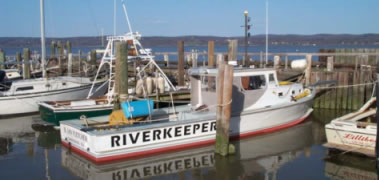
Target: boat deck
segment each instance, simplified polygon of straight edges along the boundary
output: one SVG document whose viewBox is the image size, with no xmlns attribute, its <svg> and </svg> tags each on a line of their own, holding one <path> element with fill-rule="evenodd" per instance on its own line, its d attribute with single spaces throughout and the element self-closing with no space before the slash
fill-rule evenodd
<svg viewBox="0 0 379 180">
<path fill-rule="evenodd" d="M 152 114 L 152 120 L 146 120 L 130 125 L 107 126 L 108 122 L 109 124 L 108 116 L 104 116 L 96 117 L 85 120 L 72 120 L 61 122 L 67 124 L 77 129 L 80 129 L 92 135 L 102 135 L 106 134 L 133 131 L 150 129 L 170 126 L 174 126 L 180 124 L 188 123 L 188 121 L 194 122 L 198 122 L 210 119 L 215 119 L 215 113 L 207 111 L 199 111 L 195 113 L 191 110 L 190 106 L 187 105 L 177 106 L 175 108 L 176 114 L 172 108 L 162 108 L 154 110 Z"/>
</svg>

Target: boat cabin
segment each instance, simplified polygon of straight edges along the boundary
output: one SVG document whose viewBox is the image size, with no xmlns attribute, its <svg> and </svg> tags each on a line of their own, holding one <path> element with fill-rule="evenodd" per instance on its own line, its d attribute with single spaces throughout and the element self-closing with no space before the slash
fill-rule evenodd
<svg viewBox="0 0 379 180">
<path fill-rule="evenodd" d="M 288 83 L 280 86 L 275 69 L 262 69 L 240 68 L 236 67 L 234 70 L 232 102 L 232 113 L 238 113 L 247 110 L 258 108 L 270 107 L 274 105 L 280 104 L 280 100 L 287 104 L 291 97 L 303 92 L 303 88 L 301 84 L 293 83 Z M 195 69 L 190 69 L 189 72 L 191 84 L 191 105 L 193 109 L 206 108 L 211 111 L 215 111 L 217 102 L 216 86 L 218 69 L 214 68 L 197 68 Z"/>
</svg>

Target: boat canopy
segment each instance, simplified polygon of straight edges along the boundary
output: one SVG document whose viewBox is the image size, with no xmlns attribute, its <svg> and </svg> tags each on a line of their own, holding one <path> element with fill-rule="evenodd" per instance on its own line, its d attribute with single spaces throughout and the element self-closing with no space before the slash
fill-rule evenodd
<svg viewBox="0 0 379 180">
<path fill-rule="evenodd" d="M 240 113 L 247 108 L 255 104 L 263 95 L 266 91 L 269 86 L 278 86 L 278 82 L 275 69 L 257 69 L 239 68 L 235 68 L 234 70 L 232 102 L 232 113 Z M 211 111 L 215 111 L 217 102 L 216 85 L 217 81 L 216 78 L 219 71 L 215 68 L 193 68 L 188 71 L 190 76 L 191 86 L 191 105 L 193 109 L 203 108 L 207 108 Z"/>
</svg>

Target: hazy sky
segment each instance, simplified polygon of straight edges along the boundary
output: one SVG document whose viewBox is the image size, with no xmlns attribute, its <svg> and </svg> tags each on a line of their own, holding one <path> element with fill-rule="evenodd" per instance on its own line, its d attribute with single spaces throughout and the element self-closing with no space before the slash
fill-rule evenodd
<svg viewBox="0 0 379 180">
<path fill-rule="evenodd" d="M 163 36 L 196 35 L 237 36 L 243 36 L 243 28 L 239 27 L 244 23 L 243 14 L 244 10 L 248 10 L 253 24 L 251 35 L 265 34 L 265 0 L 126 0 L 127 7 L 133 30 L 141 32 L 143 36 Z M 372 33 L 379 33 L 379 0 L 269 0 L 269 34 L 307 34 L 330 33 L 334 34 L 345 33 L 353 34 Z M 45 0 L 46 30 L 46 36 L 52 37 L 91 36 L 100 35 L 103 28 L 105 34 L 113 34 L 113 6 L 114 0 Z M 39 4 L 40 0 L 0 0 L 0 37 L 40 37 Z M 128 31 L 120 0 L 117 0 L 117 34 L 123 33 Z"/>
</svg>

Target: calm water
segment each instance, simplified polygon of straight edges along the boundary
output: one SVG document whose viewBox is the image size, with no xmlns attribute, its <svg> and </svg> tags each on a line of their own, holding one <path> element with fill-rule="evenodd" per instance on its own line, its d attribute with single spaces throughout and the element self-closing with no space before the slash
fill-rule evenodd
<svg viewBox="0 0 379 180">
<path fill-rule="evenodd" d="M 278 45 L 269 46 L 269 52 L 272 53 L 298 52 L 306 52 L 310 53 L 315 52 L 319 52 L 320 49 L 325 49 L 348 48 L 379 48 L 379 45 L 318 45 L 314 46 Z M 177 46 L 155 46 L 153 47 L 144 47 L 152 49 L 152 53 L 159 52 L 177 52 Z M 104 47 L 99 46 L 97 47 L 73 47 L 72 50 L 73 53 L 78 53 L 79 50 L 81 50 L 83 57 L 89 52 L 94 49 L 103 49 Z M 185 52 L 190 52 L 193 50 L 201 53 L 209 51 L 207 46 L 186 46 L 185 44 L 184 48 Z M 3 48 L 6 55 L 13 56 L 18 52 L 23 52 L 23 48 Z M 248 52 L 256 52 L 254 53 L 260 52 L 265 53 L 265 46 L 249 46 Z M 215 45 L 215 53 L 220 52 L 224 52 L 224 53 L 228 51 L 227 46 L 219 46 Z M 32 52 L 36 53 L 40 52 L 40 48 L 31 48 Z M 199 56 L 198 61 L 206 60 L 208 56 Z M 238 52 L 244 52 L 244 47 L 239 45 Z M 305 57 L 298 57 L 293 56 L 289 57 L 290 60 L 294 59 L 303 58 Z M 175 60 L 178 58 L 175 56 L 169 56 L 169 60 Z M 156 59 L 159 60 L 163 60 L 163 56 L 157 56 Z M 46 51 L 49 56 L 50 53 L 50 49 L 47 45 L 47 49 Z M 253 60 L 257 60 L 261 57 L 252 57 Z M 238 58 L 242 60 L 242 56 Z M 273 59 L 270 56 L 269 59 Z M 317 58 L 315 56 L 315 61 Z"/>
<path fill-rule="evenodd" d="M 33 120 L 40 117 L 32 116 L 0 120 L 0 179 L 107 179 L 116 180 L 149 178 L 154 179 L 377 179 L 374 160 L 354 155 L 337 153 L 331 154 L 322 145 L 325 141 L 324 124 L 339 114 L 334 111 L 316 111 L 305 122 L 293 127 L 275 133 L 267 134 L 233 142 L 237 149 L 237 153 L 227 158 L 221 158 L 213 154 L 213 146 L 209 146 L 139 159 L 116 162 L 112 164 L 98 165 L 92 163 L 61 146 L 58 131 L 46 133 L 35 132 L 31 127 Z"/>
</svg>

